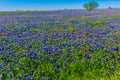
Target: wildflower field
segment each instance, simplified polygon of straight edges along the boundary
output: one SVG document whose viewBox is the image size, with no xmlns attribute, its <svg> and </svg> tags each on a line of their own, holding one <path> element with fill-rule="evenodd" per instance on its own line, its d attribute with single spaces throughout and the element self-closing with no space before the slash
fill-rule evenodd
<svg viewBox="0 0 120 80">
<path fill-rule="evenodd" d="M 115 9 L 111 10 L 97 10 L 92 12 L 79 10 L 69 10 L 49 11 L 40 11 L 12 12 L 0 12 L 0 80 L 120 80 L 120 10 Z"/>
</svg>

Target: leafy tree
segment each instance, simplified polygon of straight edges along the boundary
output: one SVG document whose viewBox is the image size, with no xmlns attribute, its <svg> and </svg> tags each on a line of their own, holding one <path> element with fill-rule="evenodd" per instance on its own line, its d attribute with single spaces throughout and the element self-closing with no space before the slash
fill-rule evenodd
<svg viewBox="0 0 120 80">
<path fill-rule="evenodd" d="M 109 6 L 108 9 L 112 9 L 113 8 Z"/>
<path fill-rule="evenodd" d="M 89 11 L 91 11 L 100 6 L 98 4 L 97 2 L 89 2 L 84 4 L 83 3 L 83 7 L 87 9 Z"/>
</svg>

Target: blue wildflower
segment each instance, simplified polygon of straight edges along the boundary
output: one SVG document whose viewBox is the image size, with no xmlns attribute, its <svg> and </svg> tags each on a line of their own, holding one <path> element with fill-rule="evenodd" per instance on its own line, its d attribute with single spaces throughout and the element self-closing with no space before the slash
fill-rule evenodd
<svg viewBox="0 0 120 80">
<path fill-rule="evenodd" d="M 119 58 L 120 56 L 120 51 L 118 54 Z"/>
<path fill-rule="evenodd" d="M 2 65 L 0 65 L 0 69 L 2 69 Z"/>
<path fill-rule="evenodd" d="M 19 80 L 24 80 L 22 76 L 19 76 Z"/>
<path fill-rule="evenodd" d="M 30 57 L 34 57 L 35 56 L 35 52 L 32 50 L 29 51 L 31 52 L 27 55 Z"/>
<path fill-rule="evenodd" d="M 118 51 L 118 47 L 117 46 L 113 48 L 113 50 Z"/>
<path fill-rule="evenodd" d="M 52 78 L 48 78 L 48 80 L 55 80 Z"/>
<path fill-rule="evenodd" d="M 42 78 L 42 80 L 47 80 L 44 78 Z"/>
<path fill-rule="evenodd" d="M 47 62 L 50 58 L 49 56 L 46 56 L 46 57 Z"/>
<path fill-rule="evenodd" d="M 53 65 L 55 62 L 54 60 L 50 60 L 50 61 Z"/>
<path fill-rule="evenodd" d="M 45 76 L 45 72 L 43 70 L 41 74 L 43 75 L 41 76 Z"/>
<path fill-rule="evenodd" d="M 86 44 L 90 44 L 91 42 L 91 40 L 86 40 Z"/>
<path fill-rule="evenodd" d="M 118 62 L 120 65 L 120 58 L 118 58 Z"/>
<path fill-rule="evenodd" d="M 58 72 L 58 68 L 56 68 L 55 71 Z"/>
</svg>

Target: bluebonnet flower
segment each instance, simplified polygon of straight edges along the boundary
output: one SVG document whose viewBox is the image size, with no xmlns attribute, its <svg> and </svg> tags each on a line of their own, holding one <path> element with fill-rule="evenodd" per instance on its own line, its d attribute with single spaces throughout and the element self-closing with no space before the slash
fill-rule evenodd
<svg viewBox="0 0 120 80">
<path fill-rule="evenodd" d="M 32 73 L 27 74 L 24 76 L 26 76 L 26 80 L 32 80 L 31 75 L 32 77 Z"/>
<path fill-rule="evenodd" d="M 93 49 L 97 49 L 98 46 L 96 45 L 92 46 L 95 48 Z"/>
<path fill-rule="evenodd" d="M 59 71 L 57 67 L 55 70 L 57 73 Z"/>
<path fill-rule="evenodd" d="M 48 48 L 43 48 L 43 50 L 48 51 Z"/>
<path fill-rule="evenodd" d="M 119 58 L 120 56 L 120 51 L 118 54 Z"/>
<path fill-rule="evenodd" d="M 4 50 L 4 46 L 2 47 L 0 47 L 0 51 Z"/>
<path fill-rule="evenodd" d="M 90 44 L 91 42 L 91 40 L 86 40 L 86 44 Z"/>
<path fill-rule="evenodd" d="M 67 42 L 67 46 L 71 46 L 71 43 L 69 42 Z"/>
<path fill-rule="evenodd" d="M 48 78 L 48 80 L 55 80 L 52 78 Z"/>
<path fill-rule="evenodd" d="M 0 65 L 0 69 L 2 69 L 2 65 Z"/>
<path fill-rule="evenodd" d="M 22 76 L 19 76 L 19 80 L 24 80 Z"/>
<path fill-rule="evenodd" d="M 86 65 L 89 65 L 89 63 L 90 62 L 86 61 Z"/>
<path fill-rule="evenodd" d="M 34 64 L 34 65 L 35 70 L 38 66 L 37 64 Z"/>
<path fill-rule="evenodd" d="M 64 63 L 64 66 L 68 65 L 67 64 L 66 60 Z"/>
<path fill-rule="evenodd" d="M 29 54 L 28 55 L 28 56 L 33 58 L 36 54 L 33 50 L 30 50 Z"/>
<path fill-rule="evenodd" d="M 24 68 L 24 74 L 28 73 L 27 72 L 26 68 L 25 70 Z"/>
<path fill-rule="evenodd" d="M 112 55 L 114 54 L 111 52 L 109 52 L 109 56 Z"/>
<path fill-rule="evenodd" d="M 50 60 L 50 63 L 53 64 L 56 62 L 54 60 Z"/>
<path fill-rule="evenodd" d="M 118 51 L 118 47 L 117 46 L 113 48 L 113 50 Z"/>
<path fill-rule="evenodd" d="M 45 76 L 45 72 L 43 70 L 41 74 L 43 75 L 41 76 Z"/>
<path fill-rule="evenodd" d="M 33 80 L 29 77 L 26 77 L 26 80 Z"/>
<path fill-rule="evenodd" d="M 38 54 L 37 56 L 37 60 L 40 60 L 41 58 Z"/>
<path fill-rule="evenodd" d="M 58 55 L 59 57 L 62 53 L 62 51 L 58 51 Z"/>
<path fill-rule="evenodd" d="M 78 46 L 80 45 L 80 42 L 75 42 L 75 45 Z"/>
<path fill-rule="evenodd" d="M 12 56 L 13 57 L 15 57 L 17 55 L 13 53 Z"/>
<path fill-rule="evenodd" d="M 84 57 L 90 59 L 91 57 L 91 55 L 89 54 L 85 54 Z"/>
<path fill-rule="evenodd" d="M 50 58 L 49 56 L 46 56 L 46 57 L 47 62 Z"/>
<path fill-rule="evenodd" d="M 46 80 L 46 79 L 42 77 L 42 80 Z"/>
<path fill-rule="evenodd" d="M 57 49 L 53 46 L 49 46 L 49 50 L 53 52 Z"/>
<path fill-rule="evenodd" d="M 66 45 L 66 43 L 64 43 L 63 42 L 62 47 L 65 47 Z"/>
<path fill-rule="evenodd" d="M 107 61 L 105 57 L 104 60 L 105 64 Z"/>
<path fill-rule="evenodd" d="M 120 58 L 118 58 L 118 62 L 120 65 Z"/>
</svg>

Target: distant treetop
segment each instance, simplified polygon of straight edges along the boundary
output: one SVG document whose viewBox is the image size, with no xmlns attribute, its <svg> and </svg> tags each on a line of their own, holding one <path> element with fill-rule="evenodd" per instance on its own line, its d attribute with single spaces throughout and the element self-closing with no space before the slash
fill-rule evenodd
<svg viewBox="0 0 120 80">
<path fill-rule="evenodd" d="M 85 8 L 89 11 L 91 11 L 100 6 L 99 5 L 97 2 L 89 2 L 84 4 L 83 5 L 84 9 Z"/>
<path fill-rule="evenodd" d="M 113 8 L 109 6 L 108 9 L 112 9 Z"/>
</svg>

